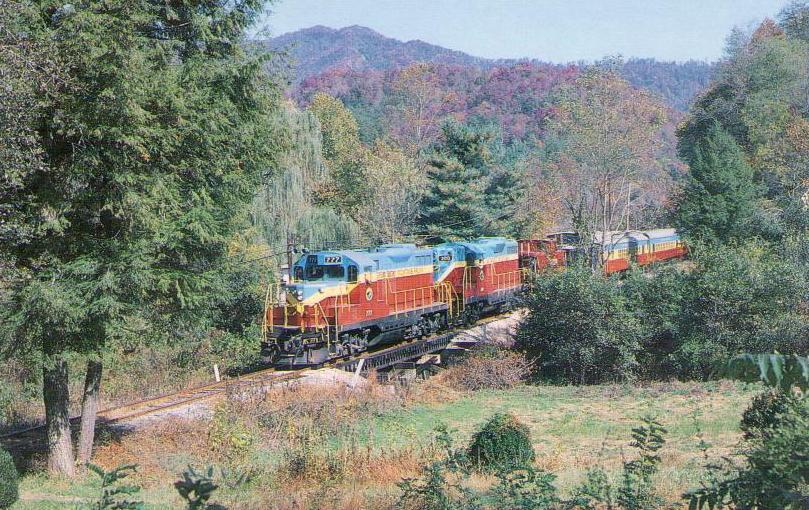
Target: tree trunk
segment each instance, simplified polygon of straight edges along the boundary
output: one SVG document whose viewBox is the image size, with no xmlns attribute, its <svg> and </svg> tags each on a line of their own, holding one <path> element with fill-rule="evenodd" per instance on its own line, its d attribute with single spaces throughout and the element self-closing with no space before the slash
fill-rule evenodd
<svg viewBox="0 0 809 510">
<path fill-rule="evenodd" d="M 45 407 L 48 448 L 48 470 L 54 474 L 66 476 L 73 476 L 75 471 L 69 415 L 68 367 L 62 349 L 50 350 L 46 348 L 43 366 L 43 398 Z"/>
<path fill-rule="evenodd" d="M 90 462 L 92 453 L 97 413 L 99 405 L 102 370 L 103 366 L 101 360 L 90 359 L 87 364 L 87 368 L 84 389 L 81 418 L 81 425 L 78 449 L 78 465 L 83 466 Z"/>
</svg>

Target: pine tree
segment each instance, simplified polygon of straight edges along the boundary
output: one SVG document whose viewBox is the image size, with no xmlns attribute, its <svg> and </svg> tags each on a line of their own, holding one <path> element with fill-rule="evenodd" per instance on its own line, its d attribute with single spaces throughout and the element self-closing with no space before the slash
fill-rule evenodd
<svg viewBox="0 0 809 510">
<path fill-rule="evenodd" d="M 228 254 L 229 242 L 245 223 L 247 209 L 263 174 L 273 167 L 279 141 L 275 118 L 278 94 L 264 72 L 264 59 L 246 54 L 242 46 L 243 33 L 262 12 L 265 0 L 194 0 L 177 3 L 87 0 L 79 3 L 21 0 L 19 12 L 31 13 L 14 29 L 10 45 L 45 44 L 49 50 L 47 57 L 62 73 L 53 90 L 36 89 L 38 110 L 31 121 L 43 162 L 18 177 L 11 192 L 2 194 L 5 227 L 0 257 L 12 263 L 16 277 L 5 285 L 9 297 L 0 311 L 1 340 L 19 349 L 25 346 L 41 352 L 50 470 L 71 475 L 74 465 L 68 417 L 68 352 L 82 353 L 89 358 L 79 453 L 82 464 L 89 458 L 99 396 L 104 347 L 122 339 L 139 340 L 150 326 L 206 323 L 227 285 L 228 266 L 237 263 Z"/>
<path fill-rule="evenodd" d="M 690 166 L 690 178 L 679 200 L 675 214 L 675 223 L 686 235 L 708 242 L 725 241 L 747 235 L 745 230 L 757 206 L 756 200 L 757 189 L 753 179 L 753 170 L 746 161 L 742 149 L 736 142 L 717 122 L 691 147 L 681 147 L 681 152 L 687 155 Z"/>
<path fill-rule="evenodd" d="M 521 217 L 519 213 L 521 202 L 525 197 L 525 190 L 527 185 L 522 174 L 513 166 L 508 167 L 504 166 L 492 171 L 490 181 L 485 191 L 485 202 L 488 218 L 484 228 L 484 235 L 498 235 L 519 236 L 525 230 L 527 221 L 525 217 Z"/>
<path fill-rule="evenodd" d="M 483 234 L 490 222 L 485 196 L 485 191 L 490 184 L 489 165 L 490 155 L 488 149 L 489 137 L 486 133 L 476 132 L 455 123 L 448 123 L 443 128 L 443 141 L 437 148 L 433 157 L 429 162 L 428 171 L 429 181 L 427 193 L 422 202 L 422 213 L 420 224 L 430 243 L 456 239 L 469 239 Z"/>
</svg>

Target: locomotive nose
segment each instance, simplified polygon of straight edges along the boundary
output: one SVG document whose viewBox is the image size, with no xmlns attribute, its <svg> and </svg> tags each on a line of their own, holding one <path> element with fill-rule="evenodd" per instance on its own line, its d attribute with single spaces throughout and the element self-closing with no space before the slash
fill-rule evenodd
<svg viewBox="0 0 809 510">
<path fill-rule="evenodd" d="M 286 290 L 286 302 L 291 305 L 297 304 L 303 300 L 304 294 L 302 289 L 298 287 L 294 286 L 289 286 Z"/>
</svg>

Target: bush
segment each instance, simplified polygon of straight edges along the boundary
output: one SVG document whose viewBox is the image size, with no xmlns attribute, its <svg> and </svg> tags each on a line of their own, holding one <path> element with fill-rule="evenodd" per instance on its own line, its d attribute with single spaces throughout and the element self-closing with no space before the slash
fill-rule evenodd
<svg viewBox="0 0 809 510">
<path fill-rule="evenodd" d="M 468 460 L 479 470 L 491 472 L 497 472 L 530 465 L 535 460 L 535 453 L 531 441 L 529 428 L 518 421 L 512 414 L 495 414 L 473 437 L 467 452 Z"/>
<path fill-rule="evenodd" d="M 776 426 L 779 422 L 779 417 L 788 411 L 790 407 L 793 403 L 794 397 L 785 392 L 774 390 L 768 390 L 754 397 L 749 406 L 744 412 L 741 420 L 740 427 L 744 434 L 745 439 L 761 438 L 768 436 L 772 428 Z"/>
<path fill-rule="evenodd" d="M 631 380 L 639 374 L 638 352 L 640 352 L 643 329 L 628 301 L 622 293 L 619 280 L 615 277 L 609 278 L 585 268 L 571 268 L 567 271 L 544 274 L 536 279 L 526 299 L 527 314 L 518 327 L 515 347 L 535 362 L 534 369 L 542 376 L 552 380 L 588 384 L 619 380 Z"/>
<path fill-rule="evenodd" d="M 805 397 L 790 396 L 785 400 L 780 397 L 757 399 L 745 413 L 749 419 L 748 426 L 754 433 L 742 442 L 741 453 L 742 463 L 728 463 L 718 468 L 718 472 L 705 487 L 686 493 L 685 498 L 690 500 L 690 508 L 730 508 L 772 510 L 804 510 L 809 507 L 809 409 L 809 400 Z"/>
<path fill-rule="evenodd" d="M 639 375 L 645 379 L 665 378 L 677 376 L 679 367 L 674 356 L 678 349 L 681 341 L 680 331 L 685 285 L 688 275 L 680 266 L 669 264 L 655 268 L 654 273 L 637 270 L 627 272 L 623 277 L 621 289 L 642 329 L 642 350 L 637 357 L 639 364 Z"/>
<path fill-rule="evenodd" d="M 685 282 L 685 297 L 680 319 L 682 342 L 675 355 L 680 367 L 680 376 L 706 378 L 732 356 L 742 352 L 780 352 L 786 354 L 806 352 L 809 323 L 802 308 L 805 302 L 809 285 L 799 269 L 759 241 L 743 245 L 705 248 L 696 256 L 695 267 Z"/>
<path fill-rule="evenodd" d="M 443 378 L 451 387 L 462 390 L 476 391 L 482 389 L 509 389 L 524 381 L 531 371 L 531 363 L 527 361 L 525 355 L 521 353 L 491 345 L 485 345 L 473 350 L 468 358 L 458 365 L 451 367 L 444 373 Z"/>
<path fill-rule="evenodd" d="M 4 509 L 8 508 L 18 500 L 18 474 L 10 454 L 4 450 L 0 448 L 0 509 Z"/>
</svg>

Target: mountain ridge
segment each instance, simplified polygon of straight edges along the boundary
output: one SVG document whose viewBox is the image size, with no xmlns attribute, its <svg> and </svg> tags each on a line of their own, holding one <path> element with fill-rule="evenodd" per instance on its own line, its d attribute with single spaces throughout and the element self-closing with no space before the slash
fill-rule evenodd
<svg viewBox="0 0 809 510">
<path fill-rule="evenodd" d="M 358 72 L 390 70 L 421 62 L 487 69 L 528 64 L 532 65 L 566 67 L 577 63 L 553 63 L 534 58 L 514 59 L 510 58 L 494 59 L 479 57 L 416 39 L 405 41 L 386 36 L 368 27 L 355 25 L 335 29 L 324 25 L 316 25 L 258 42 L 271 51 L 285 51 L 290 56 L 293 74 L 290 78 L 293 86 L 299 86 L 305 79 L 337 69 L 344 69 Z M 621 72 L 627 80 L 635 86 L 645 88 L 660 95 L 671 106 L 682 111 L 686 110 L 696 95 L 707 86 L 714 73 L 715 64 L 695 60 L 684 62 L 670 62 L 647 58 L 632 58 L 624 62 Z"/>
</svg>

